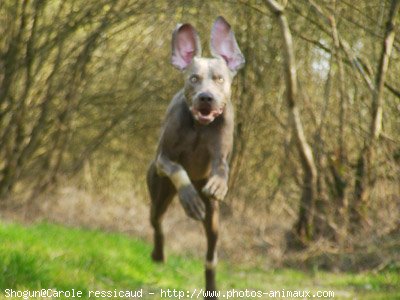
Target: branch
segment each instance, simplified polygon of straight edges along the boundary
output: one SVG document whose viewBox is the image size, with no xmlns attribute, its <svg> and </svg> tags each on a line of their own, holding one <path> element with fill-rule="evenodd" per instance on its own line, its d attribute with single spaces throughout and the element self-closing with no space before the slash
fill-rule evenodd
<svg viewBox="0 0 400 300">
<path fill-rule="evenodd" d="M 356 55 L 355 55 L 348 42 L 342 37 L 338 36 L 340 42 L 340 46 L 346 56 L 347 60 L 345 60 L 346 64 L 351 64 L 353 68 L 357 70 L 366 84 L 370 91 L 374 91 L 374 85 L 369 72 L 365 69 L 364 64 L 362 59 Z M 319 6 L 312 0 L 308 0 L 310 5 L 316 13 L 323 21 L 325 25 L 330 26 L 330 21 L 327 13 Z M 291 10 L 301 16 L 319 28 L 323 32 L 328 35 L 330 34 L 329 29 L 325 28 L 319 23 L 311 19 L 300 11 L 298 7 Z M 326 47 L 319 42 L 308 38 L 302 35 L 301 33 L 294 31 L 299 37 L 317 46 L 321 49 L 331 54 L 331 51 Z M 400 90 L 395 88 L 390 84 L 385 82 L 384 85 L 394 96 L 400 98 Z"/>
</svg>

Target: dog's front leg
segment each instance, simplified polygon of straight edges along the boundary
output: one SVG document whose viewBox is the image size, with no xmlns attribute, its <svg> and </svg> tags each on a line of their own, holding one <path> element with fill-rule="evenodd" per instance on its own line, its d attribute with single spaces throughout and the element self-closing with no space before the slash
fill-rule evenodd
<svg viewBox="0 0 400 300">
<path fill-rule="evenodd" d="M 209 197 L 219 200 L 223 200 L 228 190 L 228 179 L 229 167 L 225 156 L 219 155 L 212 160 L 212 170 L 211 175 L 208 181 L 202 190 L 203 194 Z"/>
<path fill-rule="evenodd" d="M 157 158 L 156 163 L 157 173 L 161 176 L 167 176 L 171 181 L 175 187 L 177 191 L 179 199 L 187 215 L 192 218 L 196 220 L 204 220 L 205 216 L 205 206 L 203 201 L 198 194 L 196 190 L 192 184 L 190 179 L 187 173 L 183 167 L 179 164 L 170 160 L 166 155 L 160 154 Z"/>
</svg>

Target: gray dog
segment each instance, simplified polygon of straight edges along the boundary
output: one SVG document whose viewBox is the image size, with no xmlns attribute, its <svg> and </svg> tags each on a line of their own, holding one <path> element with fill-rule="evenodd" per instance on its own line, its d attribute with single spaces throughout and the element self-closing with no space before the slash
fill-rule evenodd
<svg viewBox="0 0 400 300">
<path fill-rule="evenodd" d="M 154 249 L 151 255 L 154 261 L 164 261 L 163 245 L 162 218 L 174 196 L 177 192 L 181 204 L 189 217 L 202 221 L 206 231 L 208 247 L 206 258 L 206 291 L 215 291 L 216 246 L 218 234 L 218 201 L 224 198 L 228 189 L 228 158 L 232 149 L 234 124 L 234 114 L 231 99 L 231 83 L 237 71 L 244 65 L 245 61 L 230 26 L 223 17 L 218 17 L 212 26 L 210 47 L 213 58 L 201 58 L 201 44 L 195 28 L 189 24 L 178 25 L 172 35 L 172 64 L 183 72 L 185 84 L 183 89 L 176 94 L 168 108 L 155 159 L 148 170 L 147 181 L 151 199 L 151 223 L 154 229 Z"/>
</svg>

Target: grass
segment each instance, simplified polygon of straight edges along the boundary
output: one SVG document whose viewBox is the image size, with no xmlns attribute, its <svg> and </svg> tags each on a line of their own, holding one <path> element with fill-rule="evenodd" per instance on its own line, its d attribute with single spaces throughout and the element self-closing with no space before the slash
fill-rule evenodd
<svg viewBox="0 0 400 300">
<path fill-rule="evenodd" d="M 6 289 L 23 290 L 35 290 L 53 288 L 59 291 L 82 291 L 82 299 L 95 299 L 94 295 L 88 297 L 88 291 L 143 290 L 143 299 L 160 299 L 160 289 L 174 289 L 184 291 L 192 291 L 203 287 L 203 262 L 195 258 L 175 255 L 170 255 L 166 264 L 162 265 L 152 263 L 149 257 L 151 246 L 141 240 L 116 233 L 107 233 L 95 230 L 78 229 L 43 223 L 37 224 L 29 227 L 13 223 L 0 223 L 0 299 L 19 299 L 7 297 Z M 221 262 L 218 268 L 218 281 L 220 290 L 225 291 L 234 289 L 243 290 L 287 290 L 335 291 L 335 297 L 329 299 L 400 299 L 400 275 L 393 271 L 376 274 L 365 273 L 357 274 L 336 274 L 316 271 L 307 273 L 289 269 L 269 270 L 229 264 Z M 148 292 L 155 292 L 153 296 Z"/>
</svg>

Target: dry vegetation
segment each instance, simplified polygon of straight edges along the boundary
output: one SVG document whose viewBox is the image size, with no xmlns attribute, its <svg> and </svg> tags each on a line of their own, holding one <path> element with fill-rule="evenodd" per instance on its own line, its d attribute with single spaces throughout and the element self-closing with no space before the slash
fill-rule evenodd
<svg viewBox="0 0 400 300">
<path fill-rule="evenodd" d="M 234 101 L 236 109 L 236 141 L 231 166 L 230 192 L 222 209 L 221 256 L 235 260 L 272 265 L 300 265 L 342 269 L 399 268 L 400 226 L 400 64 L 399 1 L 316 1 L 308 0 L 284 2 L 282 8 L 273 1 L 144 1 L 136 0 L 100 1 L 16 1 L 0 1 L 0 162 L 0 200 L 2 216 L 31 221 L 45 218 L 56 222 L 121 231 L 147 238 L 149 234 L 147 191 L 144 184 L 145 172 L 154 152 L 164 111 L 170 99 L 181 86 L 181 76 L 170 64 L 170 35 L 177 22 L 192 22 L 200 32 L 204 50 L 208 48 L 209 26 L 217 15 L 223 15 L 231 24 L 248 63 L 234 82 Z M 176 202 L 166 218 L 168 249 L 196 251 L 203 242 L 200 226 L 184 216 Z M 283 38 L 288 29 L 293 37 L 293 56 L 298 79 L 285 80 L 283 65 L 290 54 Z M 311 150 L 311 156 L 304 156 L 305 142 Z M 286 18 L 289 26 L 282 28 L 282 17 Z"/>
</svg>

